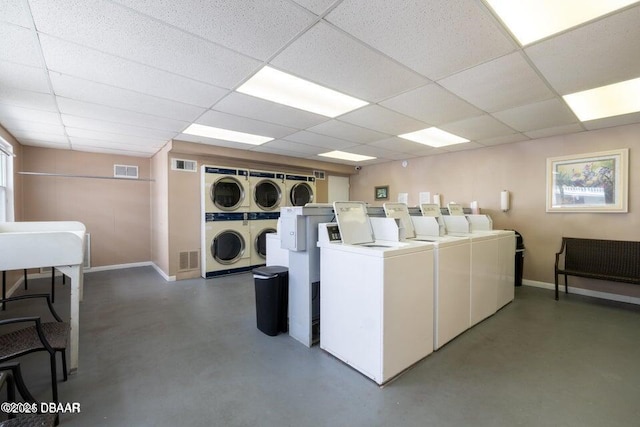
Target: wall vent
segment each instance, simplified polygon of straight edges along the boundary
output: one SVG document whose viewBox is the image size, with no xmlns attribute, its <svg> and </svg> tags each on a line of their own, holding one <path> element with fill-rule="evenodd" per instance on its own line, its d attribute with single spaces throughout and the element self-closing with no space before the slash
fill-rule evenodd
<svg viewBox="0 0 640 427">
<path fill-rule="evenodd" d="M 325 171 L 314 170 L 313 173 L 316 180 L 325 180 L 325 175 L 326 175 Z"/>
<path fill-rule="evenodd" d="M 197 162 L 193 160 L 188 160 L 172 158 L 171 161 L 171 169 L 176 170 L 192 172 L 197 172 Z"/>
<path fill-rule="evenodd" d="M 128 165 L 122 165 L 114 164 L 114 177 L 119 178 L 138 179 L 138 166 Z"/>
<path fill-rule="evenodd" d="M 199 251 L 187 251 L 179 252 L 179 271 L 193 270 L 199 268 Z"/>
</svg>

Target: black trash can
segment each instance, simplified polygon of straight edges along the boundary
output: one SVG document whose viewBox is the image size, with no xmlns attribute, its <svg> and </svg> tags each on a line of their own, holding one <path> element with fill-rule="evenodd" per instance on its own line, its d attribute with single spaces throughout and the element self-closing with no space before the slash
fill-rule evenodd
<svg viewBox="0 0 640 427">
<path fill-rule="evenodd" d="M 255 287 L 256 309 L 256 316 L 257 328 L 264 333 L 271 336 L 275 336 L 280 332 L 287 332 L 288 328 L 288 321 L 287 317 L 288 309 L 288 268 L 280 266 L 266 266 L 254 269 L 253 274 Z"/>
<path fill-rule="evenodd" d="M 523 271 L 524 257 L 525 247 L 523 241 L 522 235 L 514 230 L 516 238 L 515 268 L 515 273 L 514 286 L 522 286 L 523 276 Z"/>
</svg>

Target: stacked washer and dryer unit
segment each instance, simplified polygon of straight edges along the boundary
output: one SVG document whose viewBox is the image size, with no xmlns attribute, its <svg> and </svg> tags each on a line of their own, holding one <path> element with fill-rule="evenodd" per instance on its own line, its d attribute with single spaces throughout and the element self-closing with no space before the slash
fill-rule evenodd
<svg viewBox="0 0 640 427">
<path fill-rule="evenodd" d="M 281 206 L 302 206 L 313 201 L 315 192 L 315 180 L 314 176 L 294 175 L 277 172 L 228 167 L 202 165 L 201 170 L 201 201 L 202 213 L 201 242 L 202 262 L 201 275 L 205 278 L 248 271 L 254 267 L 266 264 L 266 234 L 277 232 L 277 225 Z"/>
</svg>

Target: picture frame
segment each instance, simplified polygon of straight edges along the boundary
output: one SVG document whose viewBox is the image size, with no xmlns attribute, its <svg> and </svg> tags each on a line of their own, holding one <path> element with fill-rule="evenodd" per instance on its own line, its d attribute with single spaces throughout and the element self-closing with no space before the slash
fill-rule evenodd
<svg viewBox="0 0 640 427">
<path fill-rule="evenodd" d="M 376 200 L 388 200 L 389 196 L 389 187 L 390 186 L 387 185 L 383 186 L 376 186 L 374 190 L 375 201 Z"/>
<path fill-rule="evenodd" d="M 628 212 L 628 148 L 615 150 L 548 158 L 546 172 L 547 183 L 546 190 L 546 212 L 589 212 L 622 213 Z"/>
</svg>

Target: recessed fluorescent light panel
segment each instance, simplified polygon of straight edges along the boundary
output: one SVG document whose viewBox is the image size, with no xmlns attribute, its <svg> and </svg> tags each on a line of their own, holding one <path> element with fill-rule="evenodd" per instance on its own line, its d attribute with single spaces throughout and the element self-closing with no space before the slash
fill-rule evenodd
<svg viewBox="0 0 640 427">
<path fill-rule="evenodd" d="M 183 133 L 217 139 L 255 145 L 260 145 L 274 139 L 274 138 L 256 135 L 208 126 L 196 124 L 191 124 L 188 128 L 183 131 Z"/>
<path fill-rule="evenodd" d="M 325 116 L 333 118 L 368 104 L 367 102 L 324 87 L 267 66 L 266 66 L 236 90 L 246 94 Z"/>
<path fill-rule="evenodd" d="M 485 0 L 523 46 L 604 15 L 636 2 L 638 0 L 582 0 L 578 1 L 556 0 Z"/>
<path fill-rule="evenodd" d="M 332 151 L 327 153 L 317 154 L 320 156 L 334 158 L 343 160 L 352 161 L 358 162 L 363 161 L 376 159 L 376 157 L 355 154 L 346 152 L 338 151 Z"/>
<path fill-rule="evenodd" d="M 456 144 L 469 142 L 469 140 L 455 135 L 441 130 L 435 127 L 425 129 L 400 135 L 398 135 L 399 137 L 433 147 L 442 147 Z"/>
<path fill-rule="evenodd" d="M 627 114 L 640 111 L 640 78 L 634 79 L 576 93 L 563 96 L 564 99 L 576 115 L 582 122 L 586 121 L 619 115 Z"/>
</svg>

